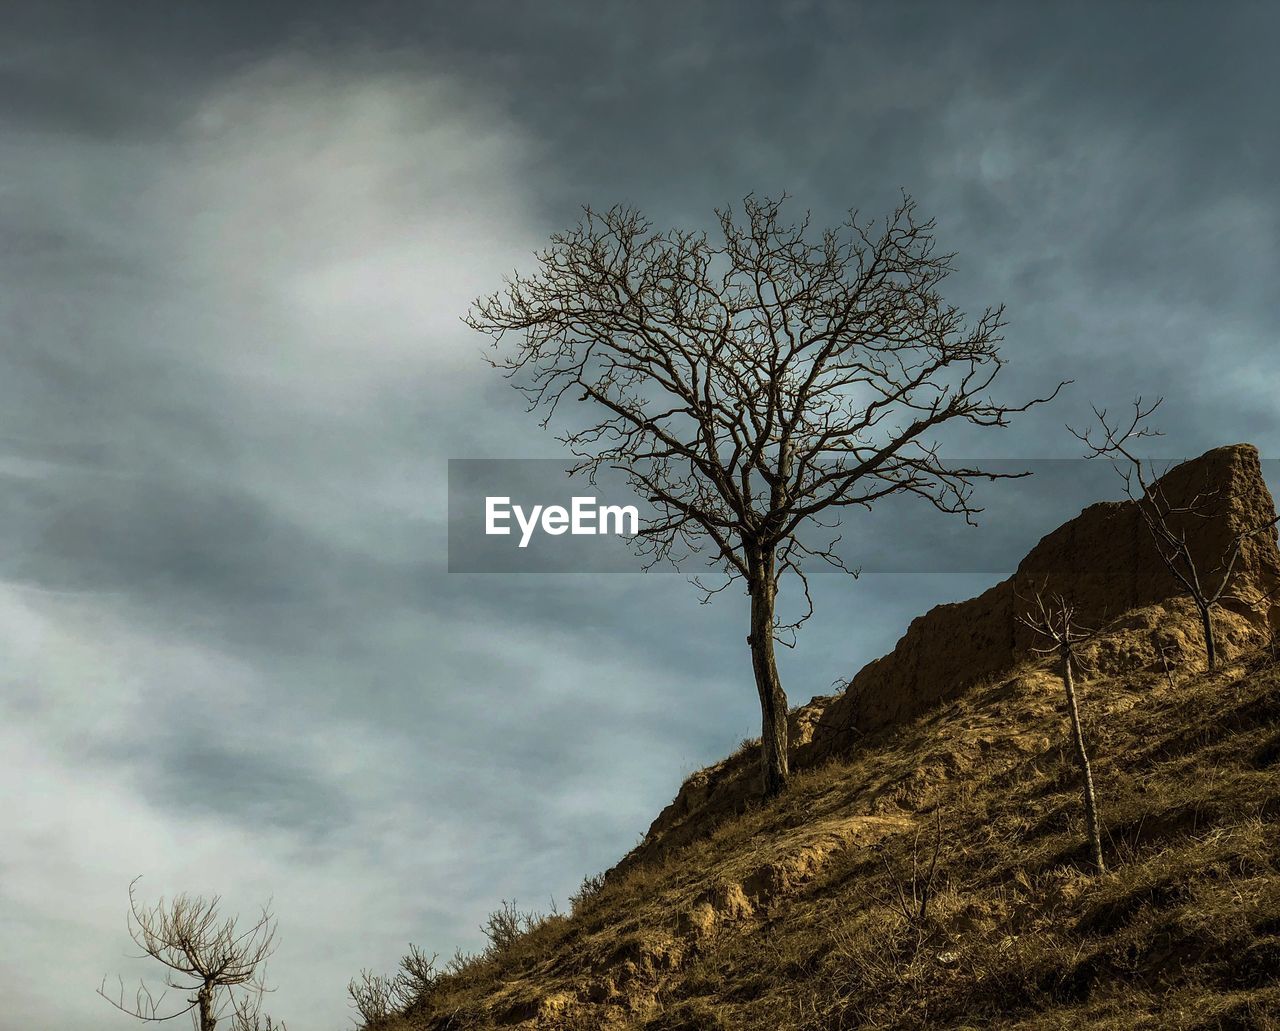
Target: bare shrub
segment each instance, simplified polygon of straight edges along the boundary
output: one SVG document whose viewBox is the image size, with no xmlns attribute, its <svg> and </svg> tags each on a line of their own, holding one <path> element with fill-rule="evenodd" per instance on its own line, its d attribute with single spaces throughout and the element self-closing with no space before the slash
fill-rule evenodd
<svg viewBox="0 0 1280 1031">
<path fill-rule="evenodd" d="M 406 997 L 403 984 L 397 976 L 381 975 L 366 969 L 348 983 L 348 992 L 363 1028 L 374 1029 L 385 1023 L 388 1019 L 400 1011 L 412 1000 Z"/>
<path fill-rule="evenodd" d="M 571 912 L 577 914 L 603 891 L 605 884 L 605 876 L 602 872 L 586 876 L 577 890 L 570 895 L 569 900 Z"/>
<path fill-rule="evenodd" d="M 445 972 L 448 976 L 461 977 L 473 971 L 484 962 L 485 958 L 483 954 L 466 952 L 460 948 L 456 948 L 454 953 L 445 965 Z"/>
<path fill-rule="evenodd" d="M 929 915 L 929 905 L 935 896 L 940 876 L 939 860 L 944 852 L 944 836 L 940 809 L 936 810 L 931 842 L 921 845 L 922 828 L 917 827 L 910 852 L 908 871 L 901 872 L 891 864 L 883 848 L 877 849 L 888 875 L 894 894 L 890 908 L 896 908 L 910 928 L 914 930 L 918 939 L 924 935 Z"/>
<path fill-rule="evenodd" d="M 508 901 L 504 899 L 500 904 L 500 908 L 490 913 L 480 928 L 488 941 L 488 951 L 496 956 L 510 950 L 517 942 L 541 922 L 541 915 L 534 912 L 523 912 L 518 909 L 514 900 Z"/>
<path fill-rule="evenodd" d="M 276 1022 L 268 1015 L 259 1013 L 255 1011 L 244 1013 L 237 1011 L 234 1016 L 232 1026 L 233 1031 L 287 1031 L 287 1025 L 282 1022 Z"/>
<path fill-rule="evenodd" d="M 401 959 L 399 971 L 392 975 L 380 975 L 366 969 L 348 983 L 348 993 L 364 1027 L 371 1029 L 379 1027 L 389 1019 L 430 994 L 438 985 L 445 973 L 436 968 L 437 954 L 428 955 L 417 946 L 411 943 L 407 954 Z"/>
<path fill-rule="evenodd" d="M 437 954 L 429 956 L 417 946 L 410 943 L 408 952 L 401 960 L 401 969 L 398 976 L 401 982 L 404 992 L 414 1000 L 430 992 L 437 984 L 442 974 L 440 970 L 436 968 Z"/>
</svg>

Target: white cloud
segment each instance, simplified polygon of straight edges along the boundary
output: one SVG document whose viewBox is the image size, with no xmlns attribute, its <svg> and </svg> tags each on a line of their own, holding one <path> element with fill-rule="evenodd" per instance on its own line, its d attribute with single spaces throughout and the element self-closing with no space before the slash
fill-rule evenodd
<svg viewBox="0 0 1280 1031">
<path fill-rule="evenodd" d="M 202 104 L 177 142 L 156 190 L 156 213 L 171 221 L 183 272 L 214 293 L 212 303 L 232 303 L 266 319 L 265 334 L 223 340 L 223 347 L 272 388 L 314 389 L 332 376 L 341 390 L 377 389 L 381 380 L 434 373 L 427 386 L 439 387 L 444 373 L 466 377 L 484 373 L 457 322 L 470 299 L 531 250 L 530 199 L 522 172 L 530 158 L 529 143 L 480 92 L 442 75 L 327 67 L 310 60 L 283 57 L 235 78 Z"/>
</svg>

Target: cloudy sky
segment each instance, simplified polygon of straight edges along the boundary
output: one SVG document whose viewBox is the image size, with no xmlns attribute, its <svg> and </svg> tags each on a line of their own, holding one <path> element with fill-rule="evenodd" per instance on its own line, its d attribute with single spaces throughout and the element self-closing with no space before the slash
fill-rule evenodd
<svg viewBox="0 0 1280 1031">
<path fill-rule="evenodd" d="M 93 994 L 103 975 L 135 975 L 123 922 L 128 881 L 142 874 L 141 893 L 221 892 L 232 911 L 272 897 L 281 928 L 270 1010 L 300 1030 L 349 1026 L 344 983 L 362 968 L 391 969 L 409 941 L 442 953 L 479 944 L 478 922 L 504 897 L 541 908 L 626 852 L 687 775 L 756 731 L 742 598 L 726 594 L 707 607 L 678 575 L 449 574 L 446 563 L 447 459 L 558 457 L 457 317 L 586 204 L 635 203 L 661 224 L 705 226 L 714 206 L 785 189 L 822 224 L 852 206 L 880 213 L 907 188 L 960 260 L 948 296 L 968 309 L 1008 303 L 1006 397 L 1019 398 L 1074 377 L 1063 398 L 1004 431 L 954 442 L 967 453 L 1030 460 L 1078 454 L 1062 424 L 1139 393 L 1166 396 L 1167 455 L 1248 439 L 1277 457 L 1278 85 L 1273 49 L 1280 18 L 1275 6 L 908 4 L 164 3 L 6 3 L 0 66 L 0 968 L 4 1031 L 131 1026 Z M 1018 561 L 1021 542 L 996 570 L 821 579 L 818 614 L 781 667 L 793 700 L 805 700 L 892 646 L 912 614 L 987 586 Z M 1028 510 L 1032 541 L 1084 503 L 1064 493 Z"/>
</svg>

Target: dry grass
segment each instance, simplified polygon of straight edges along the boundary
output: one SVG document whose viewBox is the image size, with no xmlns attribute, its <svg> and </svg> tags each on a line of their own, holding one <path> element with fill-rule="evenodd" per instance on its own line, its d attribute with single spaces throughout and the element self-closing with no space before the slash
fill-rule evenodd
<svg viewBox="0 0 1280 1031">
<path fill-rule="evenodd" d="M 1105 876 L 1089 873 L 1079 792 L 1053 677 L 1032 666 L 985 686 L 916 722 L 864 740 L 856 756 L 800 772 L 785 797 L 723 818 L 699 839 L 581 891 L 569 915 L 536 919 L 510 940 L 436 978 L 387 1028 L 452 1030 L 518 1026 L 572 1029 L 834 1031 L 847 1028 L 1280 1029 L 1280 673 L 1269 653 L 1259 652 L 1213 675 L 1147 673 L 1080 685 L 1110 866 Z M 925 913 L 901 905 L 901 890 L 926 868 L 935 818 L 946 831 Z"/>
</svg>

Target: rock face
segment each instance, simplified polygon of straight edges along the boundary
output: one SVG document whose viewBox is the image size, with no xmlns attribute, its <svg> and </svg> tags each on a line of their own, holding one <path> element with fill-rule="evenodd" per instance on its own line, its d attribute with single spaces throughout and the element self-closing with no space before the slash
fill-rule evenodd
<svg viewBox="0 0 1280 1031">
<path fill-rule="evenodd" d="M 1047 536 L 1023 559 L 1014 575 L 970 601 L 939 606 L 913 621 L 892 652 L 863 668 L 820 717 L 801 763 L 847 748 L 858 735 L 916 715 L 983 679 L 1008 669 L 1043 643 L 1017 621 L 1037 590 L 1063 596 L 1075 604 L 1081 626 L 1098 627 L 1126 613 L 1167 601 L 1182 591 L 1162 561 L 1136 506 L 1130 502 L 1094 504 Z M 1216 449 L 1170 470 L 1160 482 L 1165 496 L 1175 508 L 1197 501 L 1201 515 L 1183 517 L 1178 529 L 1185 529 L 1203 583 L 1212 591 L 1222 579 L 1217 569 L 1232 549 L 1236 536 L 1275 518 L 1274 503 L 1263 479 L 1257 449 L 1241 444 Z M 1222 606 L 1261 625 L 1280 612 L 1268 597 L 1280 584 L 1280 558 L 1274 526 L 1244 542 Z"/>
<path fill-rule="evenodd" d="M 860 735 L 916 716 L 985 679 L 1009 670 L 1043 643 L 1017 620 L 1037 591 L 1061 595 L 1075 604 L 1079 625 L 1116 627 L 1113 639 L 1090 647 L 1090 658 L 1113 669 L 1151 665 L 1167 644 L 1182 652 L 1199 646 L 1186 602 L 1177 598 L 1182 589 L 1163 563 L 1134 503 L 1097 503 L 1043 538 L 1019 565 L 1014 575 L 967 602 L 941 605 L 914 620 L 893 651 L 863 668 L 838 697 L 816 699 L 790 713 L 792 765 L 797 770 L 854 747 Z M 1200 515 L 1183 522 L 1203 583 L 1215 590 L 1222 574 L 1213 574 L 1239 535 L 1276 517 L 1274 503 L 1263 479 L 1257 450 L 1249 444 L 1221 447 L 1171 469 L 1160 482 L 1168 502 L 1180 507 L 1201 496 Z M 620 869 L 646 861 L 705 832 L 710 815 L 739 810 L 755 798 L 758 787 L 758 751 L 748 748 L 691 776 Z M 1274 526 L 1244 542 L 1217 623 L 1226 655 L 1280 623 L 1280 555 Z M 1171 619 L 1177 630 L 1160 625 Z"/>
</svg>

